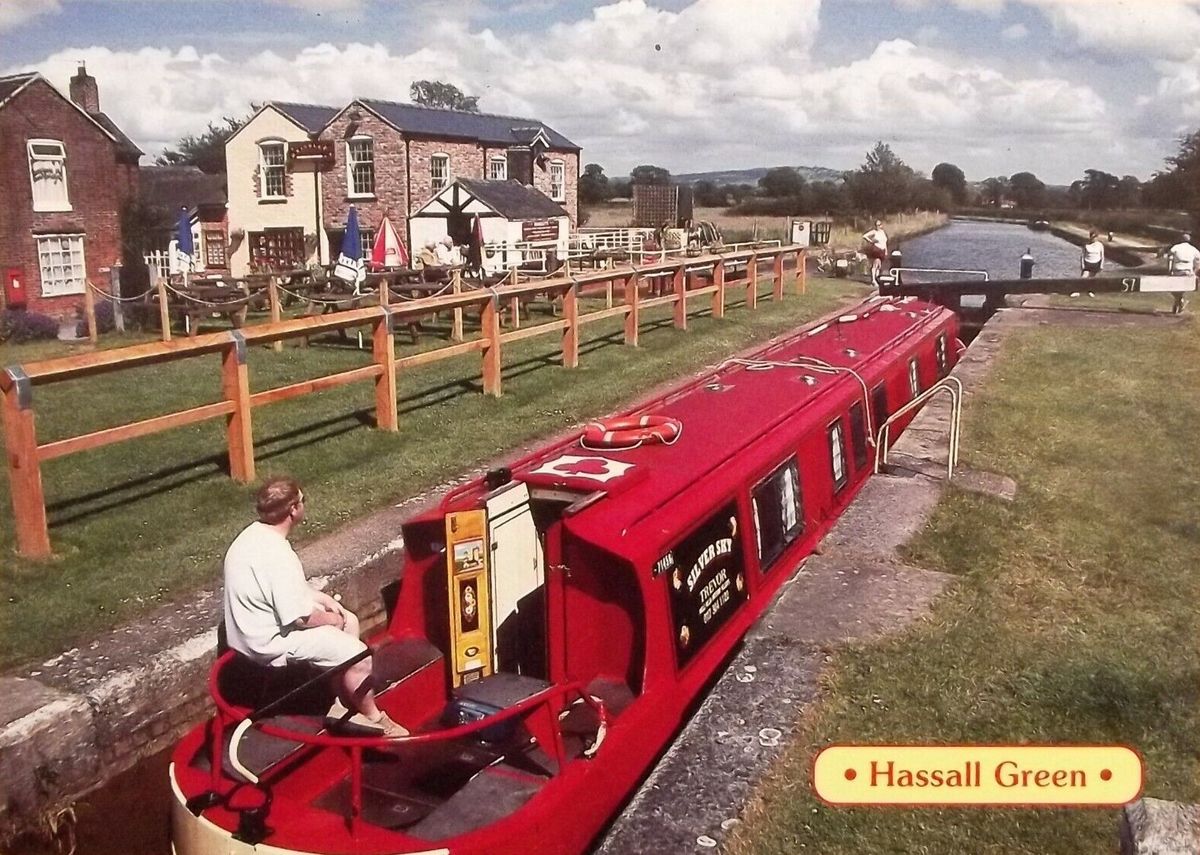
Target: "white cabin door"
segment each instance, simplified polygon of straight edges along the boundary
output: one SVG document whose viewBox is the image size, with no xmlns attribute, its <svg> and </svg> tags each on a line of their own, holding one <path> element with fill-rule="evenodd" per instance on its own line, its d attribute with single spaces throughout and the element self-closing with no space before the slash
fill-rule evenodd
<svg viewBox="0 0 1200 855">
<path fill-rule="evenodd" d="M 486 503 L 491 551 L 491 599 L 494 665 L 496 672 L 518 673 L 542 678 L 546 674 L 544 556 L 530 506 L 528 486 L 520 482 L 512 482 L 489 496 Z"/>
</svg>

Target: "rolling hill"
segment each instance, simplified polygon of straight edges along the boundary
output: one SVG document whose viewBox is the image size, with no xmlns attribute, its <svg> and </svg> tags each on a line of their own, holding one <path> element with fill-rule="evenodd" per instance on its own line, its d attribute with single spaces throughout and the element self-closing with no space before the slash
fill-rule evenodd
<svg viewBox="0 0 1200 855">
<path fill-rule="evenodd" d="M 718 185 L 748 184 L 755 185 L 773 166 L 744 169 L 680 174 L 671 176 L 677 182 L 690 184 L 702 181 L 710 181 Z M 836 181 L 841 179 L 842 171 L 818 166 L 798 166 L 794 167 L 807 182 Z"/>
</svg>

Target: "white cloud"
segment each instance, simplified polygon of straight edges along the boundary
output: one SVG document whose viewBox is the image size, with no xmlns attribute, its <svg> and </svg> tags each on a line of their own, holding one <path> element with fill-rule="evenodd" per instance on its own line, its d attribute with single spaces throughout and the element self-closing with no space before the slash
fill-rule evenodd
<svg viewBox="0 0 1200 855">
<path fill-rule="evenodd" d="M 1026 38 L 1028 34 L 1028 28 L 1023 24 L 1019 22 L 1004 28 L 1001 32 L 1002 38 L 1012 41 L 1017 41 Z"/>
<path fill-rule="evenodd" d="M 99 81 L 102 106 L 147 151 L 154 151 L 224 115 L 244 115 L 251 102 L 278 99 L 341 105 L 356 95 L 405 101 L 410 80 L 445 79 L 480 97 L 485 111 L 539 117 L 584 147 L 584 162 L 601 162 L 615 175 L 638 163 L 657 162 L 676 171 L 782 163 L 813 163 L 844 168 L 856 166 L 875 139 L 889 140 L 903 160 L 926 170 L 941 160 L 954 159 L 973 176 L 1032 169 L 1042 175 L 1053 168 L 1075 173 L 1079 154 L 1112 148 L 1106 101 L 1088 86 L 1045 73 L 1021 78 L 1005 75 L 980 58 L 924 48 L 902 40 L 883 41 L 867 56 L 843 64 L 818 63 L 812 50 L 818 36 L 819 0 L 763 0 L 749 4 L 701 0 L 679 11 L 667 11 L 638 0 L 624 0 L 595 8 L 581 20 L 553 24 L 542 31 L 498 36 L 489 30 L 473 30 L 462 16 L 427 21 L 428 34 L 407 53 L 379 44 L 320 44 L 290 52 L 265 49 L 247 56 L 149 47 L 134 51 L 69 47 L 35 65 L 63 89 L 81 58 Z"/>
<path fill-rule="evenodd" d="M 28 21 L 45 14 L 61 12 L 60 0 L 0 0 L 0 32 L 15 29 Z"/>
<path fill-rule="evenodd" d="M 1200 39 L 1200 0 L 1116 0 L 1102 3 L 1095 0 L 1021 0 L 1027 4 L 1039 9 L 1058 31 L 1071 36 L 1080 47 L 1109 55 L 1130 55 L 1181 61 L 1189 58 Z"/>
</svg>

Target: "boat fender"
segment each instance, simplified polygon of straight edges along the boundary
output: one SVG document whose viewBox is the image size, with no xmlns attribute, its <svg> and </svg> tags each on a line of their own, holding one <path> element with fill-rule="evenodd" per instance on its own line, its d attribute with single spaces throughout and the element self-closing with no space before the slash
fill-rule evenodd
<svg viewBox="0 0 1200 855">
<path fill-rule="evenodd" d="M 646 415 L 607 419 L 590 422 L 584 428 L 580 441 L 583 447 L 590 450 L 611 449 L 633 449 L 645 443 L 658 443 L 670 445 L 677 441 L 682 434 L 683 426 L 680 420 L 664 416 Z"/>
</svg>

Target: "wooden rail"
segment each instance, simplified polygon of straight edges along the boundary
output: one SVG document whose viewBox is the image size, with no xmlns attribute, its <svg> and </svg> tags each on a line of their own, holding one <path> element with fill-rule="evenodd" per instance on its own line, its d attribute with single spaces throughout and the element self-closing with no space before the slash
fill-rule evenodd
<svg viewBox="0 0 1200 855">
<path fill-rule="evenodd" d="M 18 551 L 24 557 L 45 558 L 51 553 L 41 469 L 41 462 L 210 419 L 224 418 L 230 476 L 245 483 L 256 478 L 252 428 L 253 408 L 356 382 L 371 380 L 375 387 L 375 423 L 380 430 L 398 430 L 397 371 L 468 353 L 480 352 L 483 392 L 496 397 L 502 393 L 501 356 L 503 344 L 545 334 L 560 334 L 563 366 L 578 367 L 580 328 L 586 323 L 624 315 L 624 343 L 637 347 L 641 309 L 659 305 L 674 305 L 673 325 L 686 330 L 689 301 L 710 294 L 713 317 L 724 317 L 727 264 L 747 264 L 746 303 L 753 308 L 757 303 L 756 272 L 759 260 L 773 259 L 773 297 L 784 297 L 783 258 L 796 255 L 796 292 L 805 293 L 804 249 L 784 246 L 672 260 L 639 267 L 603 270 L 487 289 L 465 290 L 427 298 L 263 324 L 233 330 L 10 366 L 0 374 L 4 436 Z M 36 387 L 143 366 L 162 364 L 212 354 L 221 355 L 221 400 L 40 445 L 37 440 L 33 392 Z M 364 366 L 251 394 L 247 358 L 249 345 L 276 347 L 283 340 L 366 326 L 372 331 L 371 361 Z M 438 311 L 454 312 L 457 340 L 461 338 L 461 311 L 479 309 L 481 337 L 398 359 L 394 336 L 396 324 Z M 563 298 L 563 317 L 530 327 L 501 332 L 500 311 L 502 304 L 540 293 Z M 579 311 L 579 289 L 594 285 L 611 291 L 613 283 L 624 290 L 624 303 L 584 314 Z M 671 294 L 649 299 L 639 296 L 643 280 L 650 277 L 671 277 Z M 697 275 L 711 270 L 712 285 L 688 289 Z"/>
</svg>

